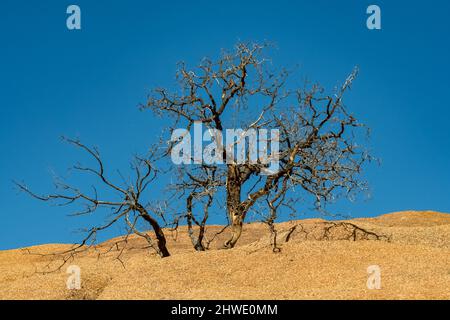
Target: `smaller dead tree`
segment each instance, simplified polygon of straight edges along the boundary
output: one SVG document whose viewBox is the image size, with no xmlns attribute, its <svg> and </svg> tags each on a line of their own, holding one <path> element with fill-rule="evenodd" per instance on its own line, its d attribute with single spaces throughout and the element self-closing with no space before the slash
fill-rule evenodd
<svg viewBox="0 0 450 320">
<path fill-rule="evenodd" d="M 269 214 L 263 222 L 267 224 L 271 233 L 271 243 L 274 253 L 281 252 L 281 249 L 278 245 L 278 231 L 276 227 L 275 223 L 278 217 L 278 211 L 281 206 L 291 208 L 287 202 L 292 199 L 286 199 L 286 195 L 288 190 L 288 179 L 285 177 L 280 185 L 275 186 L 274 190 L 267 195 L 265 199 L 268 208 Z"/>
<path fill-rule="evenodd" d="M 183 197 L 187 194 L 185 212 L 181 213 L 181 218 L 185 219 L 187 223 L 188 234 L 195 250 L 200 251 L 205 251 L 208 246 L 208 242 L 206 238 L 206 224 L 209 217 L 209 213 L 212 206 L 217 188 L 224 184 L 220 171 L 216 165 L 211 165 L 203 164 L 192 168 L 183 167 L 179 168 L 179 182 L 170 185 L 169 188 L 174 192 L 174 196 Z M 195 229 L 198 229 L 197 233 Z"/>
<path fill-rule="evenodd" d="M 155 210 L 148 204 L 144 203 L 143 195 L 151 183 L 156 179 L 158 172 L 152 162 L 157 160 L 157 155 L 153 153 L 144 158 L 135 156 L 131 166 L 133 173 L 128 183 L 124 182 L 120 185 L 112 182 L 106 174 L 104 163 L 97 149 L 89 147 L 77 140 L 62 138 L 68 143 L 85 151 L 96 164 L 95 168 L 78 164 L 74 165 L 71 169 L 77 172 L 92 175 L 96 178 L 96 184 L 92 185 L 92 191 L 88 193 L 70 185 L 61 178 L 55 180 L 56 193 L 45 195 L 40 195 L 30 190 L 26 184 L 15 182 L 19 189 L 39 200 L 52 203 L 58 206 L 78 205 L 80 209 L 74 212 L 71 216 L 79 216 L 91 214 L 101 209 L 109 209 L 111 213 L 104 224 L 92 227 L 86 230 L 86 234 L 81 242 L 66 252 L 61 253 L 65 262 L 76 254 L 82 252 L 96 244 L 97 233 L 107 229 L 116 224 L 122 223 L 127 229 L 127 235 L 120 241 L 126 244 L 129 234 L 135 234 L 145 239 L 149 247 L 155 250 L 160 257 L 166 257 L 170 256 L 166 243 L 166 239 L 163 229 L 158 221 L 162 213 Z M 137 225 L 141 222 L 148 224 L 154 232 L 153 238 L 147 232 L 139 230 Z M 101 189 L 110 196 L 104 198 L 100 197 L 97 189 Z M 119 251 L 118 243 L 116 244 Z"/>
<path fill-rule="evenodd" d="M 377 233 L 373 231 L 367 230 L 364 228 L 355 224 L 348 222 L 336 222 L 329 221 L 321 223 L 322 229 L 318 238 L 320 240 L 348 240 L 352 241 L 365 240 L 376 240 L 391 241 L 391 236 L 386 235 Z"/>
<path fill-rule="evenodd" d="M 366 241 L 370 240 L 375 241 L 385 241 L 390 242 L 392 239 L 392 235 L 382 234 L 372 230 L 372 231 L 353 223 L 345 221 L 326 221 L 322 222 L 299 222 L 292 225 L 289 229 L 285 229 L 279 232 L 275 231 L 275 234 L 279 236 L 278 242 L 274 241 L 270 243 L 274 251 L 278 253 L 281 249 L 280 244 L 289 242 L 293 238 L 302 241 Z M 276 230 L 274 225 L 272 229 Z"/>
<path fill-rule="evenodd" d="M 203 241 L 205 236 L 206 226 L 206 222 L 208 218 L 209 213 L 209 209 L 212 203 L 213 199 L 212 194 L 203 194 L 192 192 L 188 197 L 186 203 L 187 211 L 187 215 L 186 217 L 188 225 L 188 232 L 195 250 L 200 251 L 205 251 L 205 247 Z M 193 213 L 193 198 L 199 198 L 204 196 L 206 199 L 205 203 L 203 207 L 203 216 L 201 220 L 202 221 L 198 221 Z M 197 236 L 195 236 L 193 228 L 193 223 L 198 226 L 199 230 Z"/>
</svg>

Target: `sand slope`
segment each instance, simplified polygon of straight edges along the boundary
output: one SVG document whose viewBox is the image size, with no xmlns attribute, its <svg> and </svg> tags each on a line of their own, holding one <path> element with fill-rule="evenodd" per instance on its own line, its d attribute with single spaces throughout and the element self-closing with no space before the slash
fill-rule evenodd
<svg viewBox="0 0 450 320">
<path fill-rule="evenodd" d="M 66 290 L 66 265 L 59 271 L 48 274 L 39 274 L 53 258 L 36 254 L 62 251 L 70 245 L 48 245 L 0 252 L 0 299 L 450 299 L 450 214 L 408 211 L 385 215 L 375 218 L 355 219 L 351 222 L 361 227 L 391 236 L 391 241 L 355 241 L 341 240 L 321 241 L 305 238 L 302 233 L 297 231 L 292 234 L 289 242 L 282 244 L 281 253 L 273 253 L 270 247 L 267 227 L 260 224 L 248 224 L 238 247 L 232 250 L 217 250 L 223 240 L 223 235 L 212 243 L 210 252 L 193 252 L 185 229 L 180 228 L 175 242 L 169 235 L 172 257 L 161 259 L 147 249 L 141 248 L 145 245 L 140 238 L 130 238 L 127 251 L 121 256 L 122 263 L 116 259 L 118 252 L 116 248 L 105 254 L 115 239 L 109 241 L 70 262 L 81 267 L 82 290 Z M 381 269 L 382 288 L 378 290 L 369 290 L 366 285 L 368 265 L 378 265 Z M 295 223 L 301 223 L 305 229 L 314 228 L 322 222 L 316 219 L 279 224 L 279 230 L 287 230 Z M 211 235 L 221 228 L 212 226 L 209 230 Z M 57 267 L 60 261 L 54 261 L 51 267 Z M 284 232 L 280 232 L 280 241 Z"/>
</svg>

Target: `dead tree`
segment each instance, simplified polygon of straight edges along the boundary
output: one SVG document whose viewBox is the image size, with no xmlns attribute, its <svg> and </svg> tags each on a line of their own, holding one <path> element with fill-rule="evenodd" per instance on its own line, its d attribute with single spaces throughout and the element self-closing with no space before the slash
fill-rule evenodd
<svg viewBox="0 0 450 320">
<path fill-rule="evenodd" d="M 170 255 L 166 245 L 166 239 L 163 229 L 158 221 L 158 217 L 161 213 L 154 210 L 148 205 L 143 202 L 143 194 L 151 183 L 156 179 L 158 171 L 152 162 L 158 156 L 154 153 L 144 158 L 136 156 L 132 163 L 133 175 L 133 182 L 126 183 L 122 186 L 112 182 L 106 173 L 104 164 L 97 149 L 89 147 L 77 140 L 63 138 L 66 142 L 86 152 L 96 162 L 96 167 L 89 167 L 78 164 L 74 165 L 72 169 L 78 172 L 93 175 L 97 181 L 97 186 L 93 185 L 90 194 L 70 185 L 60 178 L 55 180 L 56 193 L 45 195 L 40 195 L 33 192 L 23 183 L 15 183 L 19 188 L 36 199 L 47 202 L 51 202 L 58 206 L 79 205 L 80 209 L 71 215 L 75 216 L 88 215 L 100 209 L 111 209 L 108 221 L 101 225 L 92 227 L 86 230 L 86 235 L 79 244 L 62 254 L 71 257 L 75 254 L 85 250 L 95 244 L 98 233 L 118 223 L 123 223 L 128 231 L 126 238 L 131 234 L 135 234 L 145 239 L 150 247 L 154 249 L 160 257 L 166 257 Z M 153 231 L 154 239 L 145 231 L 138 230 L 138 224 L 142 221 L 149 225 Z M 104 199 L 99 196 L 98 188 L 105 192 L 110 195 L 110 199 Z M 64 262 L 69 258 L 65 257 Z"/>
<path fill-rule="evenodd" d="M 359 176 L 364 162 L 370 158 L 364 149 L 360 148 L 358 130 L 362 126 L 347 109 L 343 101 L 344 94 L 350 87 L 357 74 L 356 69 L 350 74 L 343 84 L 330 94 L 325 94 L 325 90 L 317 84 L 298 88 L 290 83 L 290 73 L 285 70 L 273 71 L 269 60 L 264 55 L 267 45 L 239 43 L 232 52 L 225 52 L 215 61 L 205 58 L 196 68 L 190 69 L 182 62 L 177 74 L 180 85 L 179 90 L 155 89 L 143 109 L 150 109 L 158 115 L 172 118 L 169 133 L 178 128 L 186 128 L 189 132 L 197 122 L 209 131 L 222 132 L 228 128 L 241 128 L 244 139 L 251 130 L 279 129 L 279 137 L 268 137 L 268 143 L 279 142 L 279 151 L 267 150 L 269 159 L 278 159 L 279 169 L 274 172 L 268 170 L 267 163 L 247 161 L 235 162 L 230 148 L 218 148 L 224 164 L 220 176 L 223 180 L 216 187 L 223 191 L 224 196 L 232 234 L 224 247 L 231 248 L 235 246 L 242 232 L 242 227 L 248 213 L 255 208 L 255 204 L 265 201 L 272 220 L 276 219 L 277 203 L 283 203 L 297 193 L 302 192 L 312 196 L 317 205 L 331 201 L 340 195 L 349 196 L 366 186 Z M 169 152 L 179 141 L 169 141 Z M 187 197 L 192 200 L 199 199 L 197 194 Z M 211 186 L 203 185 L 202 190 L 208 190 Z M 191 203 L 187 201 L 188 210 Z"/>
<path fill-rule="evenodd" d="M 169 188 L 178 196 L 186 194 L 186 210 L 180 215 L 186 219 L 189 237 L 195 250 L 200 251 L 205 251 L 208 245 L 205 241 L 206 228 L 206 224 L 209 217 L 209 213 L 212 206 L 217 189 L 223 185 L 223 179 L 219 176 L 220 171 L 216 165 L 203 165 L 190 168 L 184 168 L 179 170 L 179 182 L 172 184 Z M 196 234 L 194 227 L 198 229 Z"/>
</svg>

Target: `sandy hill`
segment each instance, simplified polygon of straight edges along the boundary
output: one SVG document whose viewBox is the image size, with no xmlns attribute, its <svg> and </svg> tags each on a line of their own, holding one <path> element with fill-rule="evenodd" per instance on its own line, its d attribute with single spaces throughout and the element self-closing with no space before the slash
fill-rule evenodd
<svg viewBox="0 0 450 320">
<path fill-rule="evenodd" d="M 43 274 L 47 267 L 56 268 L 62 260 L 44 254 L 60 252 L 71 246 L 54 244 L 0 252 L 0 299 L 450 299 L 450 214 L 409 211 L 389 214 L 374 218 L 361 218 L 348 221 L 349 225 L 332 228 L 325 238 L 323 231 L 331 224 L 319 219 L 286 222 L 278 225 L 278 240 L 282 252 L 272 253 L 267 226 L 256 223 L 247 225 L 238 247 L 232 250 L 218 250 L 226 235 L 220 234 L 211 244 L 209 252 L 193 252 L 185 228 L 180 228 L 177 233 L 168 233 L 170 257 L 162 260 L 147 248 L 141 238 L 131 237 L 119 261 L 117 257 L 122 247 L 112 246 L 118 239 L 113 239 L 77 256 L 59 271 Z M 81 267 L 82 290 L 66 290 L 67 265 L 77 265 Z M 381 290 L 371 290 L 367 288 L 367 268 L 371 265 L 378 265 L 381 269 Z M 388 242 L 385 238 L 374 240 L 372 236 L 365 240 L 354 226 L 390 237 Z M 208 230 L 209 239 L 222 227 L 212 226 Z M 348 237 L 349 233 L 355 231 L 355 238 Z"/>
</svg>

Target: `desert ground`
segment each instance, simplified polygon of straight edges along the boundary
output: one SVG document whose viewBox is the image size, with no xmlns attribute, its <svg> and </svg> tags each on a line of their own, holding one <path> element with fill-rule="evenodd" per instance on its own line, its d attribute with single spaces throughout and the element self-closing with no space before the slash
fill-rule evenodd
<svg viewBox="0 0 450 320">
<path fill-rule="evenodd" d="M 363 229 L 387 236 L 376 240 L 372 237 L 363 240 L 356 231 L 356 237 L 347 239 L 346 228 L 336 229 L 325 238 L 322 232 L 327 224 L 324 220 L 314 219 L 287 222 L 277 225 L 279 252 L 273 252 L 270 234 L 266 225 L 257 223 L 245 225 L 244 233 L 237 247 L 231 250 L 219 250 L 226 236 L 226 231 L 215 238 L 206 252 L 194 252 L 185 227 L 180 227 L 176 233 L 167 231 L 171 256 L 161 260 L 140 237 L 129 237 L 126 249 L 122 250 L 123 242 L 116 246 L 117 239 L 110 240 L 80 254 L 60 268 L 61 259 L 57 256 L 47 254 L 60 252 L 72 246 L 65 244 L 50 244 L 0 252 L 0 299 L 231 299 L 235 300 L 246 299 L 450 299 L 450 213 L 406 211 L 370 218 L 363 218 L 347 221 Z M 68 290 L 65 285 L 69 275 L 65 272 L 70 264 L 81 267 L 81 290 Z M 381 273 L 381 289 L 368 289 L 367 284 L 368 275 L 367 268 L 372 265 L 380 266 Z M 211 225 L 208 229 L 209 240 L 223 227 Z"/>
</svg>

